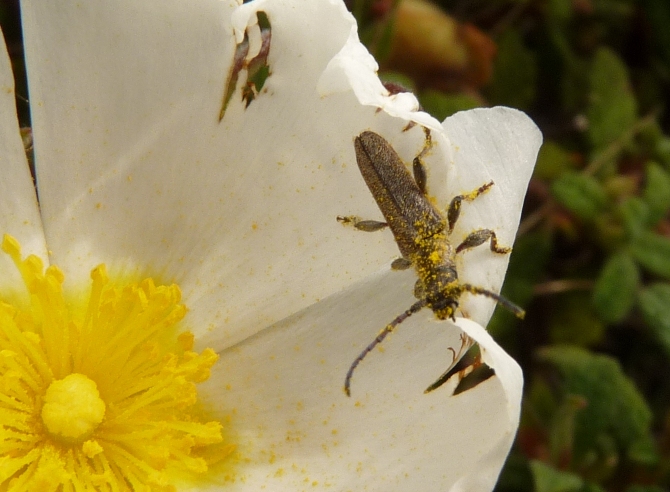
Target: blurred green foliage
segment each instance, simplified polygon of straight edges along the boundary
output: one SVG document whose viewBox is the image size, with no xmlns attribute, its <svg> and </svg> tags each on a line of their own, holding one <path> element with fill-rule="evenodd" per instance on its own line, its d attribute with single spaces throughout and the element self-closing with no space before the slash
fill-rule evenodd
<svg viewBox="0 0 670 492">
<path fill-rule="evenodd" d="M 670 168 L 670 1 L 658 0 L 435 0 L 429 7 L 426 0 L 350 0 L 350 5 L 360 24 L 361 36 L 380 62 L 382 78 L 401 80 L 416 93 L 424 109 L 440 119 L 477 106 L 505 105 L 525 110 L 539 125 L 545 138 L 530 187 L 503 294 L 526 308 L 529 314 L 523 323 L 502 312 L 493 317 L 488 329 L 523 366 L 526 379 L 525 399 L 518 439 L 498 484 L 498 491 L 576 492 L 599 491 L 654 492 L 670 489 Z M 434 34 L 436 23 L 443 23 L 443 46 L 436 48 Z M 408 29 L 413 29 L 412 43 L 408 43 Z"/>
</svg>

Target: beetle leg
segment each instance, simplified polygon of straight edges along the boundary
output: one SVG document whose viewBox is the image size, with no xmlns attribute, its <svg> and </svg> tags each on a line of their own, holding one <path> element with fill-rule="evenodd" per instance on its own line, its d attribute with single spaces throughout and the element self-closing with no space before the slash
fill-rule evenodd
<svg viewBox="0 0 670 492">
<path fill-rule="evenodd" d="M 394 270 L 405 270 L 409 269 L 412 265 L 412 262 L 406 258 L 402 257 L 396 259 L 392 262 L 391 267 Z"/>
<path fill-rule="evenodd" d="M 490 181 L 477 189 L 465 194 L 454 197 L 451 202 L 447 211 L 448 227 L 448 233 L 451 234 L 460 214 L 460 212 L 462 201 L 466 201 L 470 202 L 487 191 L 493 186 L 494 182 Z"/>
<path fill-rule="evenodd" d="M 461 244 L 456 249 L 456 253 L 459 253 L 465 250 L 476 247 L 490 240 L 490 247 L 491 251 L 500 254 L 507 254 L 511 252 L 512 248 L 499 246 L 495 232 L 489 229 L 480 229 L 469 234 Z"/>
<path fill-rule="evenodd" d="M 424 156 L 429 152 L 433 145 L 432 138 L 429 128 L 424 127 L 425 141 L 422 151 L 413 159 L 413 177 L 423 195 L 426 195 L 427 175 L 423 160 Z"/>
<path fill-rule="evenodd" d="M 355 216 L 338 216 L 337 220 L 344 225 L 351 225 L 357 229 L 366 232 L 374 232 L 388 227 L 388 224 L 385 222 L 370 220 L 364 220 L 359 217 Z"/>
</svg>

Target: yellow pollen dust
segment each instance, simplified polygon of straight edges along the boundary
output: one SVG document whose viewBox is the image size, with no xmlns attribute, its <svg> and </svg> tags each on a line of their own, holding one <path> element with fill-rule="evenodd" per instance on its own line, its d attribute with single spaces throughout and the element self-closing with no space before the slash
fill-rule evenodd
<svg viewBox="0 0 670 492">
<path fill-rule="evenodd" d="M 44 490 L 49 491 L 174 491 L 176 484 L 211 483 L 210 466 L 230 455 L 236 446 L 223 442 L 221 422 L 203 421 L 195 406 L 198 400 L 195 384 L 207 380 L 218 357 L 211 348 L 198 353 L 193 351 L 193 334 L 186 332 L 172 338 L 186 311 L 177 285 L 157 286 L 151 278 L 123 285 L 109 281 L 104 264 L 91 271 L 92 284 L 87 298 L 65 297 L 63 290 L 64 274 L 52 265 L 45 270 L 41 260 L 35 255 L 22 259 L 19 243 L 6 234 L 1 247 L 12 259 L 20 273 L 24 284 L 7 296 L 0 296 L 0 491 Z"/>
</svg>

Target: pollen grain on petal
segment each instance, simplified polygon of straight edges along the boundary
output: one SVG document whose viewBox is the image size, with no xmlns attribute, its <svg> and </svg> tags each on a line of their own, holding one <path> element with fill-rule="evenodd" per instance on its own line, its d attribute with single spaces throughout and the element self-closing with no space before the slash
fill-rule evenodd
<svg viewBox="0 0 670 492">
<path fill-rule="evenodd" d="M 35 256 L 21 257 L 20 244 L 12 237 L 5 234 L 1 248 L 13 260 L 24 282 L 11 295 L 28 299 L 20 305 L 0 297 L 0 490 L 87 490 L 151 491 L 174 490 L 174 483 L 209 481 L 213 463 L 222 461 L 233 453 L 236 445 L 224 441 L 221 423 L 200 418 L 196 384 L 209 378 L 210 370 L 218 357 L 214 350 L 193 351 L 193 335 L 188 332 L 177 334 L 178 325 L 186 314 L 177 285 L 157 285 L 151 278 L 136 282 L 111 281 L 103 264 L 92 270 L 90 290 L 86 299 L 69 298 L 63 290 L 64 273 L 52 265 L 45 270 L 42 260 Z"/>
</svg>

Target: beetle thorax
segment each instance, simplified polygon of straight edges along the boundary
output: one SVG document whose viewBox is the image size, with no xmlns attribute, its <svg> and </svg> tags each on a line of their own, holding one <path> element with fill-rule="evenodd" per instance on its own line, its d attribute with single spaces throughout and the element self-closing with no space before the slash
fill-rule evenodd
<svg viewBox="0 0 670 492">
<path fill-rule="evenodd" d="M 438 319 L 453 318 L 462 290 L 458 281 L 458 276 L 453 256 L 453 249 L 447 239 L 446 233 L 442 232 L 428 237 L 423 237 L 412 259 L 418 278 L 415 288 L 415 294 L 417 298 L 426 300 L 426 304 L 435 314 Z"/>
</svg>

